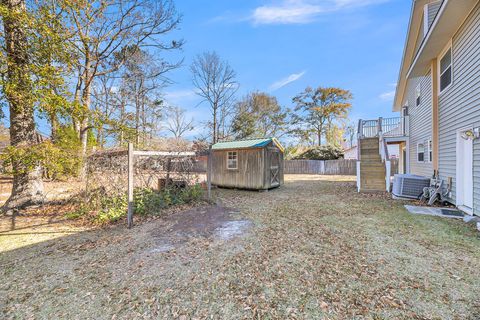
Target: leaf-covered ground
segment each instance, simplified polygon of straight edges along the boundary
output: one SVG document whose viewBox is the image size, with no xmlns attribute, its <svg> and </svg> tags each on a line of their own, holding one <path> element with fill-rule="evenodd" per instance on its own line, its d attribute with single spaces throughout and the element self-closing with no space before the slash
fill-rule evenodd
<svg viewBox="0 0 480 320">
<path fill-rule="evenodd" d="M 101 230 L 69 229 L 63 224 L 43 226 L 0 233 L 0 318 L 91 319 L 195 318 L 230 319 L 249 318 L 272 319 L 478 319 L 480 314 L 480 239 L 473 226 L 447 219 L 409 215 L 403 208 L 404 203 L 391 200 L 385 195 L 361 195 L 356 193 L 353 180 L 349 178 L 308 176 L 287 176 L 285 187 L 265 193 L 230 190 L 217 190 L 216 195 L 223 206 L 236 209 L 235 218 L 250 222 L 248 231 L 235 239 L 219 239 L 212 235 L 192 236 L 169 251 L 158 250 L 157 236 L 175 231 L 170 219 L 157 219 L 141 223 L 131 230 L 127 230 L 121 225 Z"/>
</svg>

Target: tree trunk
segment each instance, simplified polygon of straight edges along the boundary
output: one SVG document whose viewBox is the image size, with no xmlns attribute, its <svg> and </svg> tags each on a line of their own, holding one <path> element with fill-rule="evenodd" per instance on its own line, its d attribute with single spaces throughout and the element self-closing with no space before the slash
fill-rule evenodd
<svg viewBox="0 0 480 320">
<path fill-rule="evenodd" d="M 88 111 L 90 107 L 90 92 L 91 86 L 90 84 L 86 84 L 86 85 L 83 92 L 82 98 L 83 106 L 85 110 L 85 115 L 82 116 L 82 118 L 80 126 L 81 127 L 80 132 L 80 138 L 82 150 L 82 159 L 85 159 L 87 154 L 88 133 L 89 129 L 89 122 Z"/>
<path fill-rule="evenodd" d="M 146 130 L 146 118 L 145 101 L 145 97 L 143 93 L 142 96 L 141 108 L 142 126 L 142 142 L 144 147 L 146 144 L 146 137 L 147 139 Z"/>
<path fill-rule="evenodd" d="M 9 14 L 3 17 L 7 62 L 7 82 L 10 86 L 15 88 L 15 90 L 5 90 L 5 95 L 9 104 L 10 116 L 10 139 L 12 147 L 27 148 L 35 144 L 37 140 L 35 127 L 32 91 L 30 83 L 29 74 L 28 43 L 20 21 Z M 43 201 L 43 185 L 41 173 L 42 169 L 38 166 L 32 170 L 29 170 L 22 161 L 13 161 L 13 170 L 14 170 L 12 191 L 10 197 L 5 204 L 3 208 L 7 212 L 13 209 L 18 209 L 28 205 L 37 204 Z M 26 12 L 25 0 L 3 0 L 3 4 L 8 7 L 10 13 L 21 13 Z"/>
<path fill-rule="evenodd" d="M 139 148 L 138 147 L 140 142 L 139 138 L 140 122 L 140 108 L 138 94 L 136 91 L 135 96 L 135 107 L 136 111 L 135 116 L 135 147 Z"/>
<path fill-rule="evenodd" d="M 91 61 L 89 47 L 87 43 L 84 43 L 85 57 L 84 63 L 85 69 L 83 72 L 80 83 L 81 85 L 83 82 L 83 88 L 81 100 L 81 104 L 83 108 L 84 114 L 81 115 L 81 119 L 79 125 L 80 127 L 79 136 L 81 144 L 81 157 L 84 161 L 86 159 L 87 151 L 88 136 L 89 126 L 89 116 L 91 97 L 91 89 L 92 85 L 93 77 L 91 73 Z M 82 167 L 82 176 L 86 171 L 85 162 Z"/>
<path fill-rule="evenodd" d="M 121 123 L 122 127 L 120 131 L 119 146 L 123 146 L 124 142 L 124 130 L 123 126 L 125 125 L 125 104 L 123 96 L 122 95 L 120 108 L 121 116 L 120 114 Z"/>
<path fill-rule="evenodd" d="M 213 107 L 213 134 L 212 139 L 214 145 L 217 141 L 217 107 L 216 103 Z"/>
</svg>

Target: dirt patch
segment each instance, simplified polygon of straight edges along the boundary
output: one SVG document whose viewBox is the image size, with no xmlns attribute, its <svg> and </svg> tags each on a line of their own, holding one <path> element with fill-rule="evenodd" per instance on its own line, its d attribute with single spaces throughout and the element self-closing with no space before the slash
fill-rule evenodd
<svg viewBox="0 0 480 320">
<path fill-rule="evenodd" d="M 238 218 L 239 211 L 237 210 L 216 205 L 217 206 L 204 206 L 171 215 L 165 218 L 166 227 L 157 229 L 150 233 L 155 241 L 156 245 L 152 252 L 167 252 L 174 249 L 180 245 L 196 238 L 211 238 L 214 240 L 229 240 L 233 238 L 238 237 L 245 233 L 251 225 L 251 221 Z"/>
</svg>

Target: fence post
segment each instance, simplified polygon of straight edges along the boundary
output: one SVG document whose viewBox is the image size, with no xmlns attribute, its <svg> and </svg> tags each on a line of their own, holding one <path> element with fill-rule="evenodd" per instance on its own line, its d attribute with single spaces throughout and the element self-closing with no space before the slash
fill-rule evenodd
<svg viewBox="0 0 480 320">
<path fill-rule="evenodd" d="M 359 139 L 363 138 L 363 121 L 361 118 L 358 123 L 357 135 L 357 139 Z"/>
<path fill-rule="evenodd" d="M 166 177 L 164 189 L 168 189 L 169 185 L 170 178 L 171 164 L 171 158 L 168 158 L 167 161 L 166 167 L 167 172 Z"/>
<path fill-rule="evenodd" d="M 134 197 L 134 153 L 133 144 L 129 142 L 128 145 L 128 206 L 127 223 L 129 230 L 133 225 Z"/>
<path fill-rule="evenodd" d="M 378 120 L 378 136 L 381 137 L 383 133 L 383 119 L 381 116 Z"/>
<path fill-rule="evenodd" d="M 208 199 L 211 200 L 211 181 L 212 163 L 212 147 L 210 144 L 209 148 L 207 164 L 207 187 Z"/>
</svg>

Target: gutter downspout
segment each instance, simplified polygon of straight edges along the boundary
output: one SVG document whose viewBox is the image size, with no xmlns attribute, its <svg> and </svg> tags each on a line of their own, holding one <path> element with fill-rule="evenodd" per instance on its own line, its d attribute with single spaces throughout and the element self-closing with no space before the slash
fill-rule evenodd
<svg viewBox="0 0 480 320">
<path fill-rule="evenodd" d="M 438 60 L 433 58 L 431 65 L 432 73 L 432 164 L 434 171 L 436 177 L 438 175 L 439 167 L 439 98 L 438 69 Z"/>
</svg>

